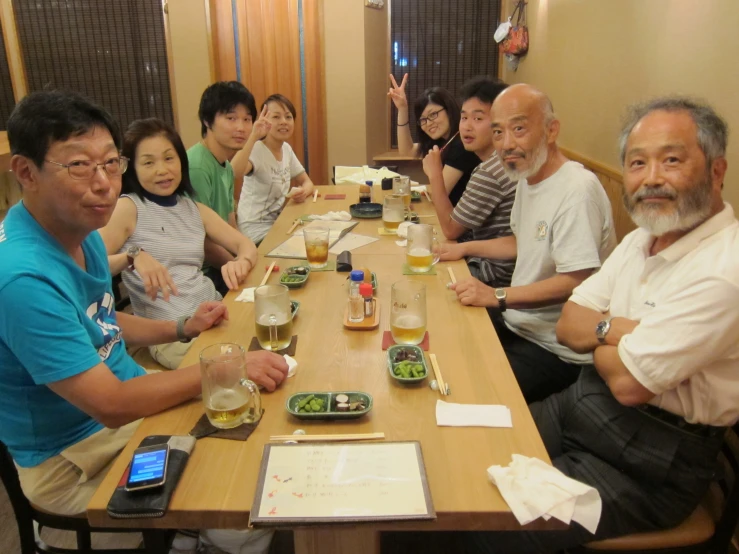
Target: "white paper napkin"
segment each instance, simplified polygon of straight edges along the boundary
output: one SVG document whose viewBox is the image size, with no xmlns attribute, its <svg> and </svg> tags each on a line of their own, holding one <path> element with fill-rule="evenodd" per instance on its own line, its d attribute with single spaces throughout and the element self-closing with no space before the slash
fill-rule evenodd
<svg viewBox="0 0 739 554">
<path fill-rule="evenodd" d="M 413 185 L 414 182 L 412 181 L 411 191 L 414 192 L 424 193 L 427 189 L 427 185 L 418 185 L 416 182 L 416 185 Z"/>
<path fill-rule="evenodd" d="M 512 427 L 512 422 L 510 409 L 506 406 L 502 405 L 483 405 L 448 403 L 441 400 L 437 400 L 436 409 L 436 415 L 437 425 L 442 426 L 472 426 L 495 427 Z"/>
<path fill-rule="evenodd" d="M 404 239 L 407 238 L 408 228 L 414 223 L 408 222 L 403 222 L 398 226 L 397 233 L 399 237 Z"/>
<path fill-rule="evenodd" d="M 333 221 L 351 221 L 352 218 L 351 214 L 345 211 L 331 211 L 327 213 L 322 215 L 318 215 L 314 214 L 310 216 L 310 220 Z"/>
<path fill-rule="evenodd" d="M 401 247 L 406 247 L 407 245 L 407 240 L 399 240 L 395 241 L 396 245 L 400 246 Z"/>
<path fill-rule="evenodd" d="M 254 292 L 256 287 L 250 287 L 244 289 L 237 297 L 235 300 L 241 302 L 254 302 Z"/>
<path fill-rule="evenodd" d="M 573 520 L 579 523 L 592 533 L 596 533 L 602 510 L 602 502 L 598 491 L 594 488 L 568 477 L 558 470 L 539 459 L 513 454 L 511 464 L 507 467 L 493 465 L 487 469 L 489 478 L 499 489 L 520 524 L 524 525 L 540 517 L 547 519 L 554 517 L 568 524 Z"/>
<path fill-rule="evenodd" d="M 298 362 L 293 358 L 285 353 L 284 357 L 288 365 L 288 372 L 287 377 L 289 378 L 295 375 L 298 366 Z"/>
</svg>

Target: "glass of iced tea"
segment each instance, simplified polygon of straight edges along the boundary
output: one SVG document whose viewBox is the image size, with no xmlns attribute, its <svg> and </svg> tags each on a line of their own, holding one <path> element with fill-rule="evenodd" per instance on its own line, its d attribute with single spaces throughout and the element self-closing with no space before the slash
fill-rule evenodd
<svg viewBox="0 0 739 554">
<path fill-rule="evenodd" d="M 255 289 L 255 318 L 256 336 L 261 347 L 266 350 L 276 351 L 284 349 L 290 345 L 292 338 L 292 317 L 289 290 L 285 285 L 263 285 Z"/>
<path fill-rule="evenodd" d="M 310 268 L 315 269 L 320 269 L 326 267 L 328 261 L 329 241 L 329 228 L 307 228 L 303 230 L 307 259 Z"/>
<path fill-rule="evenodd" d="M 257 385 L 248 379 L 244 349 L 240 345 L 224 343 L 207 347 L 200 354 L 200 360 L 202 384 L 202 397 L 206 415 L 213 426 L 222 429 L 234 428 L 246 422 L 253 423 L 259 420 L 262 414 L 260 394 Z"/>
<path fill-rule="evenodd" d="M 385 197 L 383 205 L 382 218 L 385 230 L 397 232 L 398 226 L 405 220 L 405 211 L 403 201 L 401 197 L 394 195 Z"/>
<path fill-rule="evenodd" d="M 416 281 L 404 280 L 393 284 L 391 290 L 391 312 L 390 316 L 391 334 L 394 341 L 399 344 L 409 344 L 416 345 L 422 343 L 426 330 L 426 289 L 424 284 Z"/>
<path fill-rule="evenodd" d="M 411 190 L 410 177 L 406 176 L 399 176 L 393 178 L 393 194 L 402 198 L 405 208 L 408 209 L 410 208 L 411 198 Z"/>
<path fill-rule="evenodd" d="M 434 235 L 434 230 L 431 225 L 423 224 L 409 225 L 407 233 L 407 244 L 406 259 L 408 267 L 411 271 L 418 273 L 424 273 L 430 271 L 432 267 L 439 261 L 440 255 L 440 248 L 438 240 Z"/>
</svg>

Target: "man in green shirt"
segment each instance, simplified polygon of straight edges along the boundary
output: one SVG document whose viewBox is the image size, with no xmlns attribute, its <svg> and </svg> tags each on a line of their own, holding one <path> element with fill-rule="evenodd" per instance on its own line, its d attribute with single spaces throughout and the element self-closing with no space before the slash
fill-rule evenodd
<svg viewBox="0 0 739 554">
<path fill-rule="evenodd" d="M 257 116 L 255 99 L 245 86 L 235 81 L 214 83 L 205 90 L 200 100 L 199 115 L 203 140 L 188 150 L 189 171 L 191 181 L 196 193 L 196 200 L 206 205 L 218 213 L 223 219 L 236 228 L 234 201 L 234 186 L 235 176 L 230 161 L 245 145 L 252 132 L 253 123 Z M 206 239 L 205 244 L 206 263 L 203 268 L 205 274 L 212 279 L 218 290 L 223 294 L 228 290 L 220 274 L 220 266 L 234 258 L 229 252 Z M 239 180 L 243 179 L 243 175 L 239 175 Z"/>
</svg>

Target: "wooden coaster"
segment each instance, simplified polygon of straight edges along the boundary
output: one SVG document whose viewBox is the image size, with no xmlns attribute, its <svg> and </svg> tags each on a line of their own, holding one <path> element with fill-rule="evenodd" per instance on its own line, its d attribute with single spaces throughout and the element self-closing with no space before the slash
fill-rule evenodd
<svg viewBox="0 0 739 554">
<path fill-rule="evenodd" d="M 326 200 L 342 200 L 346 198 L 346 194 L 326 194 L 324 198 Z"/>
<path fill-rule="evenodd" d="M 397 231 L 389 231 L 387 230 L 383 227 L 379 227 L 378 230 L 378 234 L 381 236 L 397 236 Z"/>
<path fill-rule="evenodd" d="M 380 306 L 375 299 L 373 298 L 374 310 L 373 316 L 364 319 L 363 321 L 355 323 L 349 321 L 349 307 L 348 302 L 343 323 L 345 328 L 355 330 L 368 330 L 375 329 L 379 326 L 380 320 Z"/>
<path fill-rule="evenodd" d="M 391 346 L 397 343 L 393 340 L 392 335 L 390 331 L 384 331 L 383 336 L 382 346 L 382 350 L 387 350 Z M 429 351 L 430 341 L 428 330 L 424 336 L 423 341 L 417 345 L 425 351 Z"/>
<path fill-rule="evenodd" d="M 296 352 L 298 337 L 297 335 L 293 335 L 290 345 L 286 348 L 275 352 L 281 355 L 287 354 L 291 356 L 294 356 Z M 248 350 L 249 351 L 266 350 L 261 347 L 256 336 L 252 338 L 252 339 L 249 345 Z"/>
<path fill-rule="evenodd" d="M 311 267 L 307 261 L 302 261 L 299 265 L 310 268 L 312 273 L 313 272 L 336 271 L 336 259 L 329 259 L 325 267 L 316 269 Z"/>
</svg>

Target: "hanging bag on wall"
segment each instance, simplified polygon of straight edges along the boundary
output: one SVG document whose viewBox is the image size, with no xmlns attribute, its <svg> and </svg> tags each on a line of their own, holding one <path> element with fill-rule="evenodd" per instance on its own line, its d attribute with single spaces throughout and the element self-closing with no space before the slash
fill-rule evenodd
<svg viewBox="0 0 739 554">
<path fill-rule="evenodd" d="M 516 5 L 509 21 L 515 20 L 515 25 L 512 26 L 502 44 L 501 49 L 504 54 L 519 56 L 523 56 L 527 53 L 529 45 L 529 37 L 525 14 L 526 4 L 525 0 L 517 0 Z"/>
</svg>

